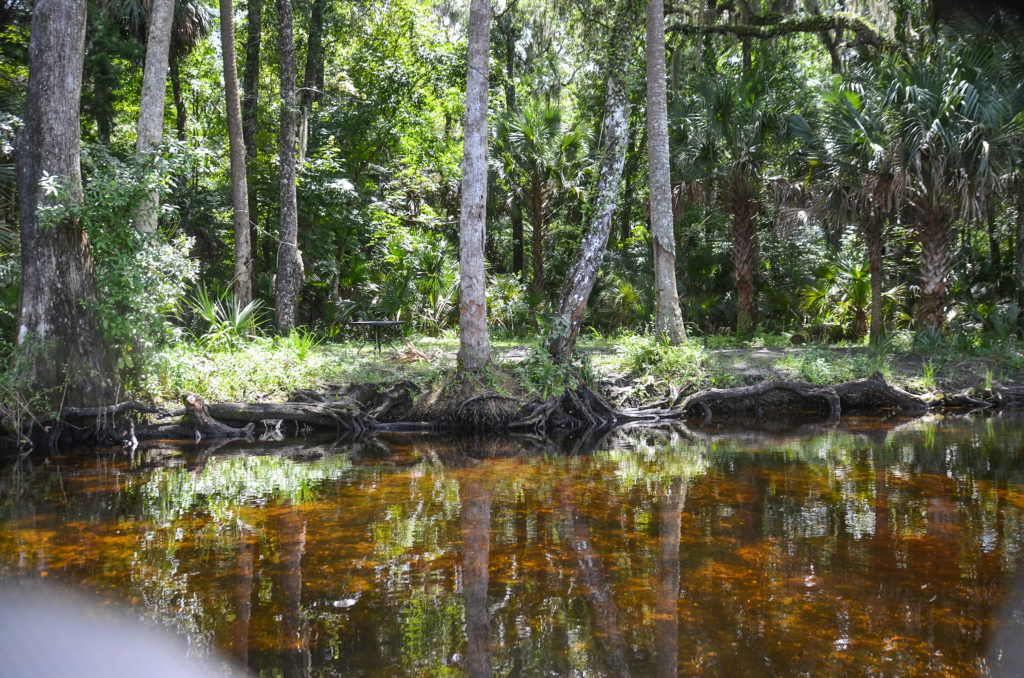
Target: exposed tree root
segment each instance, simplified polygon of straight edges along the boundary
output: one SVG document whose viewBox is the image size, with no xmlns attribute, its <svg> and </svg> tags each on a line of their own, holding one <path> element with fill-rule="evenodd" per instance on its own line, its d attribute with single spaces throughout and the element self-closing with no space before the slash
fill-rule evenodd
<svg viewBox="0 0 1024 678">
<path fill-rule="evenodd" d="M 834 388 L 840 399 L 843 412 L 866 411 L 885 411 L 924 412 L 931 408 L 924 400 L 886 382 L 884 378 L 878 371 L 871 376 L 865 379 L 843 383 Z"/>
<path fill-rule="evenodd" d="M 838 418 L 840 411 L 840 398 L 834 389 L 818 388 L 806 383 L 791 381 L 769 381 L 761 384 L 727 389 L 710 389 L 696 393 L 684 400 L 680 408 L 690 416 L 698 415 L 706 421 L 721 413 L 732 415 L 763 415 L 766 411 L 771 414 L 805 412 L 810 408 L 824 412 L 829 420 Z"/>
</svg>

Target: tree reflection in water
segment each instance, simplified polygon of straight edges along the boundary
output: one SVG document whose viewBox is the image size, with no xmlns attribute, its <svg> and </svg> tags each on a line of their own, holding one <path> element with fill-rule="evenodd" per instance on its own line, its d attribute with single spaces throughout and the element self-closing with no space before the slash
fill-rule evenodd
<svg viewBox="0 0 1024 678">
<path fill-rule="evenodd" d="M 584 456 L 507 439 L 497 446 L 413 436 L 381 438 L 371 444 L 316 442 L 198 450 L 142 449 L 134 466 L 122 456 L 101 454 L 0 472 L 0 578 L 54 580 L 135 605 L 188 636 L 193 654 L 223 649 L 261 675 L 723 675 L 781 674 L 906 676 L 1012 674 L 1021 661 L 1024 625 L 1024 417 L 967 420 L 923 419 L 888 427 L 848 418 L 829 428 L 645 431 L 616 434 Z"/>
</svg>

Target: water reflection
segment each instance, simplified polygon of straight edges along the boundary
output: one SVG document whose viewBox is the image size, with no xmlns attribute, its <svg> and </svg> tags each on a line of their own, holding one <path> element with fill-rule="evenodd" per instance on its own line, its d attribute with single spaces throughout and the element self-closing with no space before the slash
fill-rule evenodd
<svg viewBox="0 0 1024 678">
<path fill-rule="evenodd" d="M 702 675 L 787 674 L 966 675 L 1009 672 L 1020 666 L 1024 602 L 1021 573 L 1024 541 L 1024 420 L 1009 417 L 971 420 L 923 419 L 882 427 L 855 418 L 816 428 L 647 430 L 612 434 L 591 454 L 571 455 L 533 441 L 506 440 L 497 445 L 405 435 L 361 444 L 317 440 L 273 446 L 139 450 L 134 465 L 123 456 L 100 454 L 79 460 L 56 459 L 0 473 L 0 577 L 57 580 L 142 609 L 186 634 L 196 655 L 220 648 L 261 675 Z"/>
</svg>

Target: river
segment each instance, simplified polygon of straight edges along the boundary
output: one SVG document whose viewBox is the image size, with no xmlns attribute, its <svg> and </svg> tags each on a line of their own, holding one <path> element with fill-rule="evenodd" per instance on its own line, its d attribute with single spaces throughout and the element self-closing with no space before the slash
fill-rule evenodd
<svg viewBox="0 0 1024 678">
<path fill-rule="evenodd" d="M 585 453 L 535 440 L 460 440 L 427 436 L 395 436 L 356 442 L 309 440 L 280 443 L 236 443 L 218 448 L 156 444 L 135 454 L 107 451 L 6 463 L 0 475 L 0 585 L 83 592 L 95 602 L 184 635 L 189 655 L 215 658 L 220 671 L 268 676 L 487 676 L 1020 675 L 1024 645 L 1024 416 L 883 420 L 847 419 L 829 426 L 764 421 L 743 427 L 617 431 Z"/>
</svg>

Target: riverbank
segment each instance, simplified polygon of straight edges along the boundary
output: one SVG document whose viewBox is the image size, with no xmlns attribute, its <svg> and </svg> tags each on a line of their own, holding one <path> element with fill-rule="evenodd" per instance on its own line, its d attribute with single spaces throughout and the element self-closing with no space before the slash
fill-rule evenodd
<svg viewBox="0 0 1024 678">
<path fill-rule="evenodd" d="M 698 338 L 678 348 L 633 335 L 616 338 L 581 338 L 576 372 L 582 371 L 590 386 L 616 405 L 637 407 L 662 398 L 671 391 L 688 395 L 703 389 L 745 386 L 773 380 L 800 380 L 821 387 L 881 374 L 890 384 L 927 399 L 942 394 L 1024 385 L 1024 347 L 1013 343 L 968 351 L 942 346 L 919 350 L 889 346 L 879 353 L 864 346 L 791 346 L 785 337 L 768 337 L 747 345 Z M 197 393 L 208 401 L 258 401 L 281 400 L 298 390 L 340 392 L 355 384 L 391 385 L 406 382 L 424 390 L 455 370 L 458 340 L 421 337 L 375 352 L 370 345 L 322 343 L 296 347 L 295 342 L 256 341 L 231 352 L 208 352 L 182 345 L 163 354 L 153 377 L 143 384 L 143 399 L 158 405 L 175 405 L 183 392 Z M 495 370 L 482 376 L 495 389 L 526 398 L 556 396 L 572 378 L 567 370 L 550 364 L 536 348 L 525 342 L 493 341 Z"/>
<path fill-rule="evenodd" d="M 258 339 L 229 351 L 206 351 L 182 344 L 163 353 L 132 399 L 112 408 L 85 410 L 65 408 L 56 427 L 37 426 L 32 447 L 37 448 L 57 431 L 62 444 L 104 445 L 159 438 L 275 437 L 325 428 L 359 435 L 371 431 L 403 429 L 516 432 L 545 436 L 574 434 L 591 429 L 605 429 L 628 422 L 664 423 L 672 421 L 796 415 L 832 419 L 846 413 L 885 414 L 943 409 L 987 409 L 1017 406 L 1024 398 L 1024 357 L 1014 342 L 989 351 L 958 352 L 943 346 L 931 351 L 874 351 L 862 346 L 786 346 L 779 337 L 748 345 L 723 345 L 697 340 L 675 348 L 640 336 L 582 340 L 577 362 L 570 367 L 555 365 L 538 348 L 514 342 L 494 342 L 495 360 L 490 368 L 471 377 L 456 373 L 457 340 L 420 338 L 375 352 L 372 347 L 320 342 L 294 335 L 287 339 Z"/>
</svg>

